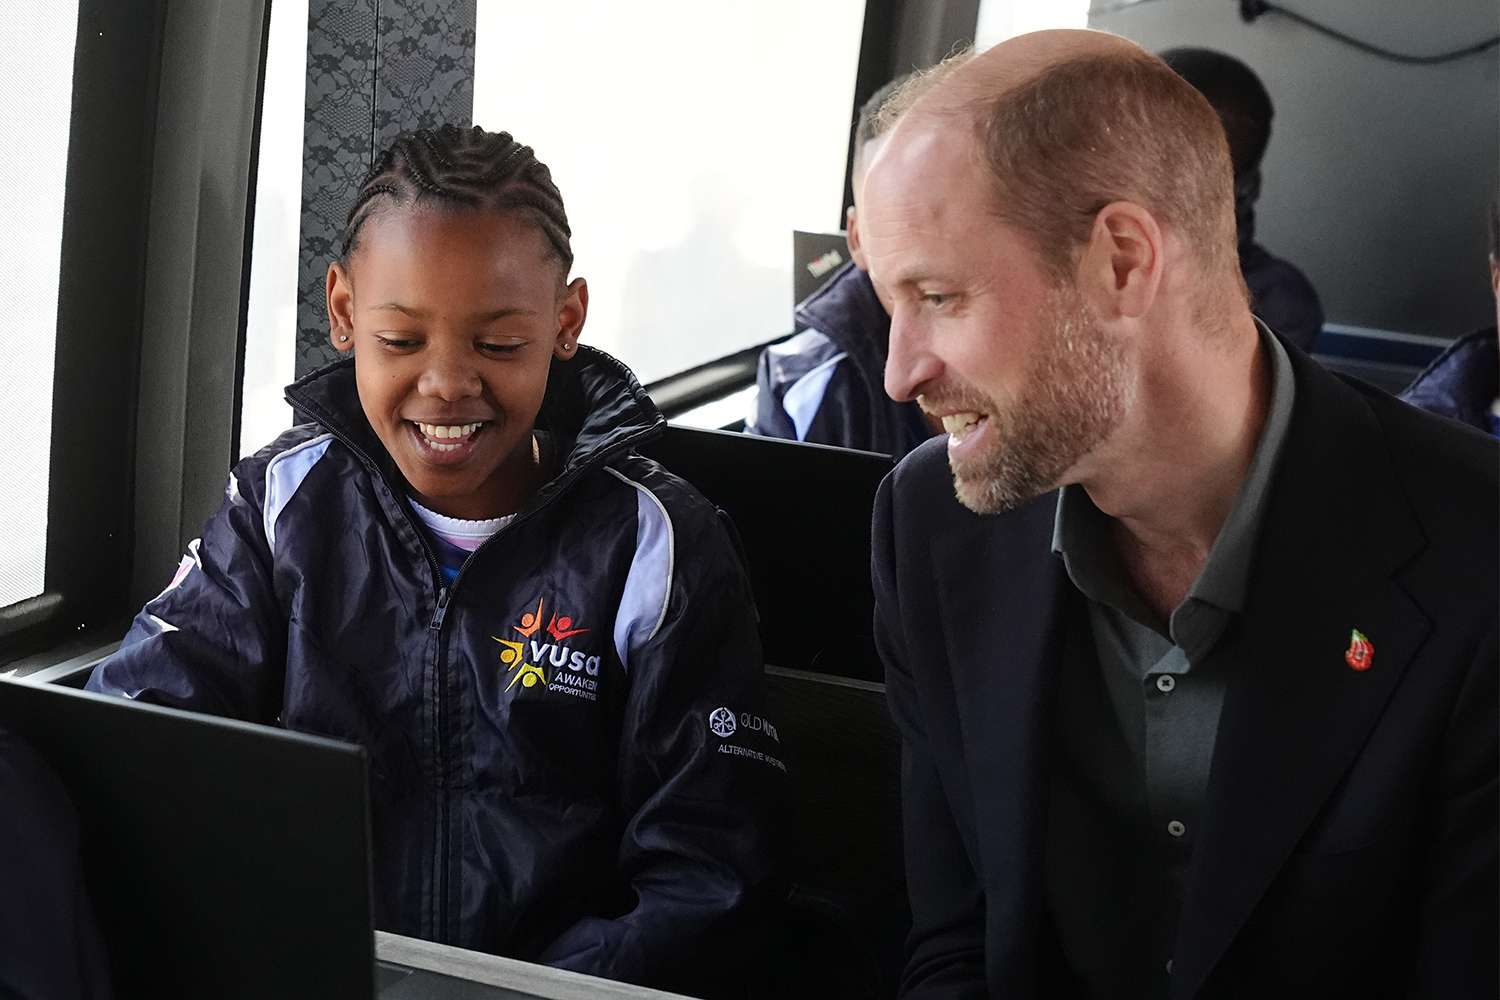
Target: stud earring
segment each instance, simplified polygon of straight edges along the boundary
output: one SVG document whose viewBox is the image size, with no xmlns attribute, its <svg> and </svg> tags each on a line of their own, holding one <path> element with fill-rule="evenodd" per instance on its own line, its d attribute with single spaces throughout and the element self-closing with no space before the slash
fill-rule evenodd
<svg viewBox="0 0 1500 1000">
<path fill-rule="evenodd" d="M 349 340 L 349 335 L 340 335 L 338 338 L 339 342 L 343 343 Z"/>
</svg>

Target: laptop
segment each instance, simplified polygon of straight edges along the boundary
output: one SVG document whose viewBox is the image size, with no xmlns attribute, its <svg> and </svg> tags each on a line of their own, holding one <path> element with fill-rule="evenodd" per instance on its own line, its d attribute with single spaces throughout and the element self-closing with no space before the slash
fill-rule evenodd
<svg viewBox="0 0 1500 1000">
<path fill-rule="evenodd" d="M 793 306 L 801 302 L 823 285 L 841 265 L 850 259 L 845 233 L 819 233 L 793 230 Z"/>
<path fill-rule="evenodd" d="M 766 662 L 776 666 L 880 682 L 883 672 L 873 644 L 873 594 L 870 579 L 871 521 L 876 487 L 895 465 L 890 456 L 801 442 L 675 425 L 639 450 L 691 484 L 730 516 L 740 536 L 759 614 Z"/>
<path fill-rule="evenodd" d="M 59 687 L 0 679 L 0 726 L 28 741 L 59 775 L 78 813 L 85 876 L 119 997 L 321 997 L 370 999 L 375 989 L 365 752 L 359 746 Z"/>
<path fill-rule="evenodd" d="M 445 972 L 376 959 L 371 920 L 370 842 L 365 751 L 356 745 L 56 686 L 0 678 L 0 727 L 26 741 L 58 774 L 78 815 L 84 875 L 118 998 L 324 998 L 361 1000 L 526 1000 L 577 993 L 577 985 L 550 986 L 541 993 L 468 978 L 467 953 L 443 960 Z M 651 992 L 599 981 L 598 990 L 621 996 Z M 546 980 L 548 970 L 533 968 L 521 979 Z"/>
</svg>

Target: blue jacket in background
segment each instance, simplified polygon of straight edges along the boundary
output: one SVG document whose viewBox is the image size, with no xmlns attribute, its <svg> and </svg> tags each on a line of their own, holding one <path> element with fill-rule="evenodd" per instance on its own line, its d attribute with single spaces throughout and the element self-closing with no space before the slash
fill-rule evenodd
<svg viewBox="0 0 1500 1000">
<path fill-rule="evenodd" d="M 1400 396 L 1403 400 L 1425 410 L 1460 421 L 1492 435 L 1500 436 L 1500 419 L 1492 409 L 1500 392 L 1500 342 L 1495 326 L 1474 332 L 1451 343 L 1412 383 Z"/>
<path fill-rule="evenodd" d="M 556 473 L 517 516 L 476 551 L 451 586 L 445 586 L 427 537 L 413 514 L 400 476 L 362 415 L 350 360 L 306 376 L 287 391 L 292 406 L 313 419 L 234 467 L 223 504 L 190 547 L 171 584 L 138 614 L 121 648 L 94 672 L 89 689 L 342 739 L 365 746 L 370 756 L 375 917 L 381 929 L 633 982 L 692 989 L 687 968 L 734 932 L 748 901 L 770 873 L 766 818 L 784 770 L 775 725 L 764 718 L 760 647 L 749 584 L 717 510 L 688 485 L 633 452 L 665 423 L 627 368 L 601 352 L 583 349 L 575 360 L 554 363 L 539 423 L 557 456 Z"/>
<path fill-rule="evenodd" d="M 896 403 L 885 394 L 882 377 L 888 353 L 890 318 L 879 301 L 868 275 L 849 261 L 795 309 L 795 318 L 802 332 L 763 351 L 758 364 L 756 411 L 745 427 L 746 432 L 889 454 L 899 459 L 933 434 L 915 402 Z"/>
</svg>

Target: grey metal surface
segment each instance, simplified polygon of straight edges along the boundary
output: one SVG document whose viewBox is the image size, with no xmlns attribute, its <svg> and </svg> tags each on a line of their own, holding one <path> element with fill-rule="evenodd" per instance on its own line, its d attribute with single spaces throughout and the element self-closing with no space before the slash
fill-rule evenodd
<svg viewBox="0 0 1500 1000">
<path fill-rule="evenodd" d="M 380 1000 L 402 1000 L 421 997 L 436 1000 L 501 1000 L 505 998 L 535 998 L 539 1000 L 685 1000 L 679 995 L 594 977 L 408 937 L 376 931 L 375 951 L 380 966 Z M 389 965 L 415 970 L 413 975 L 398 980 Z M 465 991 L 466 987 L 482 987 L 486 989 Z"/>
<path fill-rule="evenodd" d="M 377 997 L 381 1000 L 529 1000 L 536 995 L 497 986 L 493 986 L 431 972 L 380 963 L 377 967 Z"/>
</svg>

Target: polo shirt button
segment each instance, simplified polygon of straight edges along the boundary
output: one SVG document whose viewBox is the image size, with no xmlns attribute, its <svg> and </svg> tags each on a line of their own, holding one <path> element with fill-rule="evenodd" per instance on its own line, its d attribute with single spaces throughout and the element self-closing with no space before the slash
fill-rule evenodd
<svg viewBox="0 0 1500 1000">
<path fill-rule="evenodd" d="M 1171 693 L 1175 688 L 1175 678 L 1171 675 L 1160 675 L 1156 681 L 1156 685 L 1159 691 L 1165 694 Z"/>
<path fill-rule="evenodd" d="M 1167 825 L 1167 830 L 1170 835 L 1175 838 L 1180 838 L 1184 836 L 1186 832 L 1186 827 L 1181 821 L 1175 820 L 1171 820 Z"/>
<path fill-rule="evenodd" d="M 1166 962 L 1165 968 L 1168 975 L 1172 975 L 1174 970 L 1174 965 L 1173 960 L 1169 958 Z"/>
</svg>

